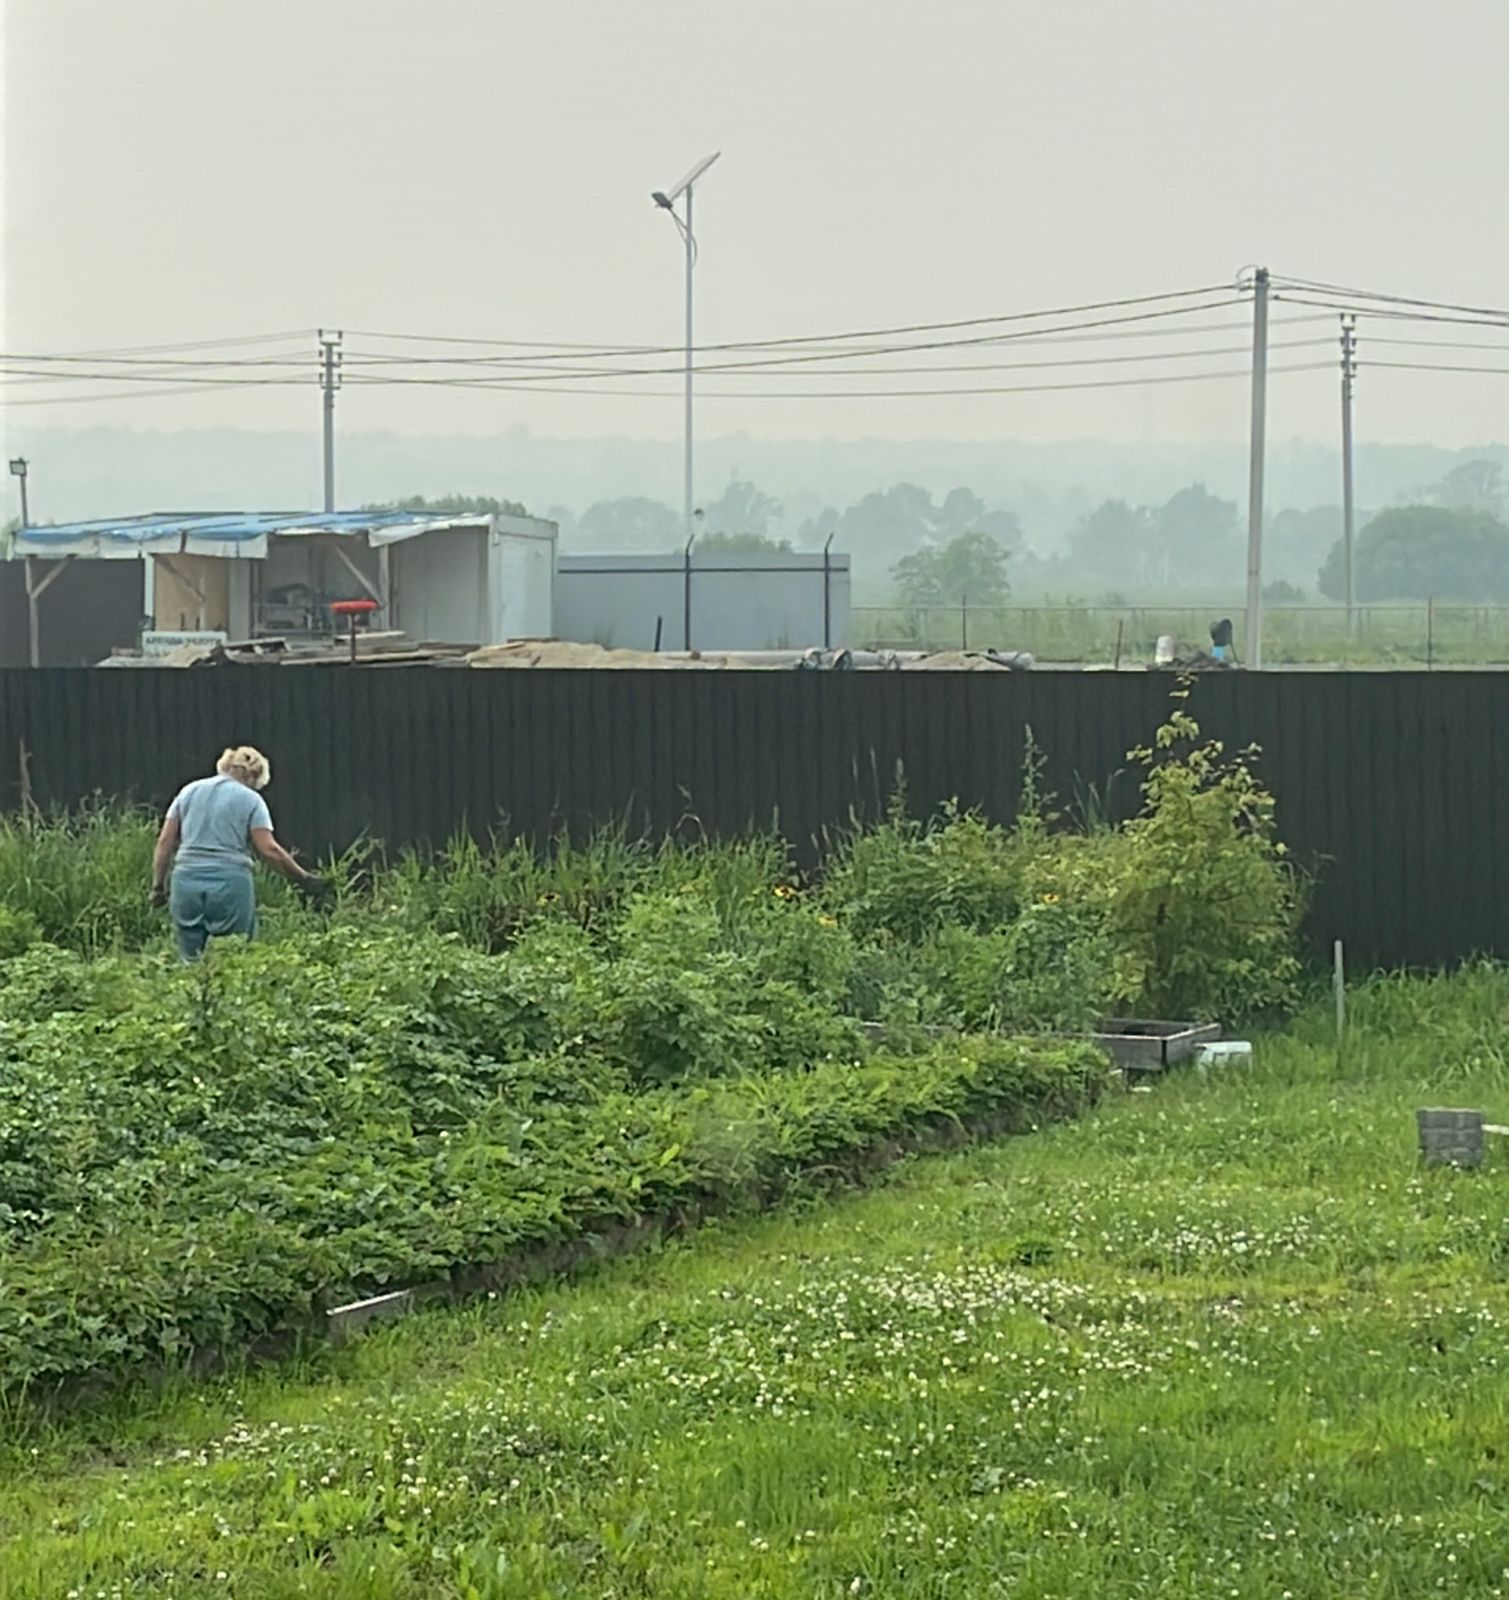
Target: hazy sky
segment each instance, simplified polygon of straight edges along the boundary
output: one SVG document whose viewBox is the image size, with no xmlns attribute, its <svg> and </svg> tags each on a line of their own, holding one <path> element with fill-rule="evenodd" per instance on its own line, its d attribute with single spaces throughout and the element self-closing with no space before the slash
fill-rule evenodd
<svg viewBox="0 0 1509 1600">
<path fill-rule="evenodd" d="M 647 197 L 711 149 L 724 152 L 697 199 L 699 343 L 979 317 L 1232 280 L 1243 266 L 1473 304 L 1509 303 L 1509 0 L 739 0 L 4 0 L 5 350 L 33 355 L 328 326 L 500 339 L 677 344 L 682 332 L 680 241 Z M 699 429 L 783 436 L 1227 438 L 1246 428 L 1244 381 L 1096 392 L 895 399 L 705 399 Z M 348 387 L 339 400 L 342 429 L 679 435 L 681 404 L 672 377 L 662 399 Z M 1361 436 L 1461 444 L 1509 435 L 1509 378 L 1365 370 L 1357 399 Z M 317 393 L 271 389 L 6 410 L 12 443 L 32 424 L 314 426 Z M 1335 367 L 1273 378 L 1274 434 L 1335 437 Z M 1328 341 L 1274 360 L 1332 362 L 1335 326 L 1319 319 L 1289 333 Z M 1241 346 L 1240 326 L 1205 342 Z"/>
</svg>

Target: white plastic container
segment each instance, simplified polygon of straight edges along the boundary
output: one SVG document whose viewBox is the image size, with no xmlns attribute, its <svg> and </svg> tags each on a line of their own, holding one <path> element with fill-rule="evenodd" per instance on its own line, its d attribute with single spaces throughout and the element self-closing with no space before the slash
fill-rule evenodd
<svg viewBox="0 0 1509 1600">
<path fill-rule="evenodd" d="M 1173 635 L 1165 634 L 1157 637 L 1155 649 L 1155 663 L 1159 665 L 1167 665 L 1173 662 L 1175 651 L 1175 640 Z"/>
<path fill-rule="evenodd" d="M 1210 1042 L 1201 1046 L 1196 1055 L 1197 1070 L 1204 1076 L 1211 1070 L 1230 1067 L 1246 1067 L 1251 1065 L 1253 1053 L 1252 1044 L 1248 1041 L 1227 1040 Z"/>
</svg>

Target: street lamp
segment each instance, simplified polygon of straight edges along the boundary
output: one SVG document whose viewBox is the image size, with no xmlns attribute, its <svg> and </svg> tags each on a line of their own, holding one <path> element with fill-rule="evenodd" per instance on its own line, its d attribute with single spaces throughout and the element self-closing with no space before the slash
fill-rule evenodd
<svg viewBox="0 0 1509 1600">
<path fill-rule="evenodd" d="M 28 464 L 26 458 L 10 458 L 9 469 L 11 475 L 19 478 L 21 502 L 21 525 L 23 529 L 29 526 L 29 514 L 27 496 L 27 478 Z"/>
<path fill-rule="evenodd" d="M 686 312 L 684 430 L 684 523 L 688 540 L 694 536 L 693 510 L 693 374 L 694 352 L 693 329 L 693 273 L 697 252 L 693 226 L 693 192 L 695 184 L 719 157 L 722 152 L 715 152 L 696 164 L 670 192 L 654 191 L 651 197 L 655 204 L 670 215 L 682 238 L 685 249 L 685 306 Z M 676 203 L 684 199 L 684 216 L 676 214 Z"/>
</svg>

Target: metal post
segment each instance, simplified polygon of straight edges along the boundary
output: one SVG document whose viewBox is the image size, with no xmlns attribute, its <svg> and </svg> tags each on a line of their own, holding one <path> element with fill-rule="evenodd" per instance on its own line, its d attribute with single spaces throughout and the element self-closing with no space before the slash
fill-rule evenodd
<svg viewBox="0 0 1509 1600">
<path fill-rule="evenodd" d="M 329 336 L 321 329 L 319 337 L 322 365 L 323 419 L 324 509 L 327 513 L 335 511 L 334 434 L 335 391 L 338 386 L 339 350 L 342 335 L 339 331 Z"/>
<path fill-rule="evenodd" d="M 686 319 L 685 342 L 684 451 L 684 528 L 689 542 L 694 534 L 693 414 L 694 360 L 693 316 L 693 284 L 696 246 L 693 231 L 693 200 L 694 186 L 688 186 L 685 196 L 685 313 Z"/>
<path fill-rule="evenodd" d="M 1353 449 L 1352 408 L 1355 367 L 1355 317 L 1348 314 L 1341 317 L 1342 380 L 1341 385 L 1342 411 L 1343 522 L 1343 540 L 1346 625 L 1349 638 L 1356 632 L 1356 621 L 1353 554 L 1354 546 Z"/>
<path fill-rule="evenodd" d="M 823 642 L 825 651 L 831 647 L 831 545 L 836 534 L 830 532 L 823 548 Z"/>
<path fill-rule="evenodd" d="M 684 549 L 683 616 L 683 649 L 689 654 L 692 648 L 691 637 L 692 606 L 691 601 L 691 551 L 694 537 L 689 536 Z"/>
<path fill-rule="evenodd" d="M 961 651 L 968 651 L 968 610 L 967 595 L 961 594 Z"/>
<path fill-rule="evenodd" d="M 1246 648 L 1249 666 L 1256 671 L 1262 668 L 1262 555 L 1269 271 L 1260 267 L 1254 274 L 1253 285 L 1254 300 L 1249 485 L 1249 511 L 1246 605 Z"/>
<path fill-rule="evenodd" d="M 1427 597 L 1427 667 L 1432 669 L 1434 660 L 1434 623 L 1435 601 L 1434 594 Z"/>
</svg>

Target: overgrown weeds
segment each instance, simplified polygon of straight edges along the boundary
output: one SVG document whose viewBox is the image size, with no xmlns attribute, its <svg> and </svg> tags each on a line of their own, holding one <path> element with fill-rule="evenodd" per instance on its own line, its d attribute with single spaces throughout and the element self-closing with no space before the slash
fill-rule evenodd
<svg viewBox="0 0 1509 1600">
<path fill-rule="evenodd" d="M 1129 753 L 1144 769 L 1140 814 L 1116 828 L 1098 814 L 1089 828 L 1074 828 L 1042 788 L 1042 757 L 1029 739 L 1022 808 L 1009 826 L 949 803 L 928 819 L 912 815 L 899 785 L 881 822 L 833 838 L 817 881 L 804 885 L 785 842 L 771 833 L 724 841 L 649 841 L 609 827 L 580 842 L 563 836 L 542 852 L 523 839 L 455 837 L 437 853 L 405 852 L 388 864 L 375 849 L 331 864 L 342 894 L 335 920 L 456 936 L 472 948 L 498 955 L 541 929 L 567 925 L 640 972 L 639 942 L 666 944 L 671 925 L 702 930 L 681 953 L 713 994 L 726 959 L 759 963 L 793 986 L 869 1020 L 908 1018 L 977 1028 L 1074 1030 L 1106 1011 L 1239 1022 L 1292 1008 L 1299 991 L 1298 931 L 1304 888 L 1275 835 L 1273 798 L 1258 781 L 1248 752 L 1232 757 L 1201 737 L 1179 691 L 1172 714 L 1147 748 Z M 90 955 L 162 945 L 166 922 L 146 904 L 153 822 L 139 813 L 94 807 L 75 817 L 0 819 L 0 952 L 43 939 Z M 280 882 L 265 885 L 274 938 L 309 924 Z"/>
</svg>

